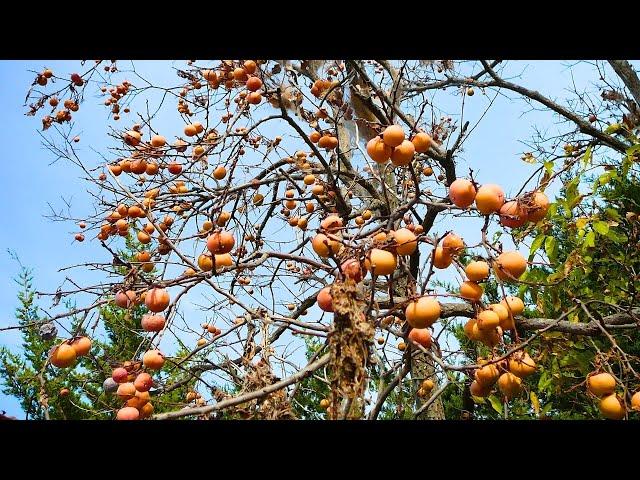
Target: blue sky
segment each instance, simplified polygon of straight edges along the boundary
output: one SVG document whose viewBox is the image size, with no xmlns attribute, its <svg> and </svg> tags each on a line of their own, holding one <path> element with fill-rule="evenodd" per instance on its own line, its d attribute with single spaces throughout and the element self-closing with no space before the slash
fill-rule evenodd
<svg viewBox="0 0 640 480">
<path fill-rule="evenodd" d="M 13 315 L 16 304 L 16 286 L 13 280 L 20 267 L 7 253 L 7 249 L 14 250 L 24 265 L 33 268 L 37 289 L 54 292 L 67 273 L 57 271 L 64 266 L 104 258 L 104 252 L 93 242 L 73 243 L 73 234 L 77 231 L 71 223 L 51 222 L 43 217 L 50 213 L 48 202 L 58 209 L 63 205 L 61 197 L 71 201 L 74 215 L 79 218 L 92 211 L 85 183 L 78 179 L 78 170 L 61 161 L 50 165 L 54 158 L 42 146 L 38 132 L 41 127 L 40 116 L 28 117 L 23 114 L 28 110 L 23 105 L 26 92 L 35 75 L 28 70 L 42 70 L 45 66 L 65 75 L 80 69 L 78 61 L 0 61 L 0 110 L 3 114 L 0 140 L 3 146 L 3 186 L 0 190 L 4 227 L 0 229 L 0 327 L 16 324 Z M 555 129 L 557 120 L 547 112 L 532 112 L 522 115 L 528 108 L 525 102 L 510 94 L 514 101 L 500 96 L 465 144 L 465 150 L 460 157 L 458 171 L 464 174 L 471 165 L 479 182 L 502 184 L 508 197 L 515 194 L 520 185 L 519 181 L 529 176 L 535 168 L 520 160 L 520 155 L 528 149 L 519 140 L 528 140 L 533 133 L 533 125 L 542 125 Z M 523 72 L 520 82 L 562 102 L 573 82 L 566 63 L 554 61 L 514 62 L 509 62 L 508 73 Z M 77 115 L 83 155 L 91 155 L 90 146 L 98 150 L 104 149 L 107 114 L 101 99 L 88 97 Z M 169 84 L 176 83 L 172 65 L 185 65 L 180 62 L 136 62 L 136 68 Z M 440 232 L 453 228 L 470 242 L 477 242 L 478 223 L 461 221 L 453 225 L 447 220 L 435 224 L 435 230 Z M 482 114 L 489 99 L 478 92 L 466 101 L 465 116 L 473 124 Z M 581 67 L 574 71 L 574 80 L 580 89 L 598 78 L 590 68 Z M 6 410 L 11 414 L 18 414 L 20 410 L 17 401 L 0 394 L 0 410 Z M 0 344 L 14 346 L 20 341 L 16 330 L 0 333 Z M 460 100 L 452 100 L 450 105 L 441 105 L 456 121 Z M 91 273 L 74 274 L 74 279 L 89 280 Z M 168 128 L 169 121 L 162 118 L 157 123 Z"/>
</svg>

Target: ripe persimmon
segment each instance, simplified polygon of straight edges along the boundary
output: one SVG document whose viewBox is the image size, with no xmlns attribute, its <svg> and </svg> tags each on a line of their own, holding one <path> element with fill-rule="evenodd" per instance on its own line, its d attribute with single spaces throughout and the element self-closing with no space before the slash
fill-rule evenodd
<svg viewBox="0 0 640 480">
<path fill-rule="evenodd" d="M 164 364 L 165 360 L 163 354 L 158 350 L 148 350 L 143 356 L 143 365 L 151 370 L 157 370 L 161 369 Z"/>
<path fill-rule="evenodd" d="M 527 352 L 520 351 L 513 353 L 508 363 L 509 369 L 514 375 L 523 378 L 532 374 L 536 372 L 536 366 L 535 361 L 531 358 Z"/>
<path fill-rule="evenodd" d="M 365 261 L 365 265 L 368 271 L 371 271 L 372 275 L 380 276 L 383 275 L 390 275 L 395 271 L 397 264 L 397 258 L 393 253 L 388 251 L 374 248 L 369 253 Z"/>
<path fill-rule="evenodd" d="M 460 286 L 460 296 L 465 299 L 472 301 L 479 301 L 483 294 L 483 288 L 475 282 L 465 281 Z"/>
<path fill-rule="evenodd" d="M 382 138 L 384 143 L 389 146 L 393 148 L 397 147 L 405 141 L 405 135 L 404 131 L 402 127 L 398 125 L 390 125 L 383 131 Z"/>
<path fill-rule="evenodd" d="M 317 296 L 317 302 L 319 307 L 324 311 L 329 312 L 333 312 L 332 296 L 330 292 L 331 288 L 326 286 L 325 288 L 321 289 Z"/>
<path fill-rule="evenodd" d="M 497 277 L 504 281 L 515 281 L 526 271 L 527 265 L 527 261 L 519 252 L 513 251 L 501 253 L 494 262 L 493 265 L 494 271 Z"/>
<path fill-rule="evenodd" d="M 140 412 L 135 407 L 126 406 L 118 410 L 116 417 L 117 420 L 138 420 L 140 416 Z"/>
<path fill-rule="evenodd" d="M 520 315 L 524 310 L 524 304 L 522 300 L 518 297 L 512 296 L 508 296 L 499 303 L 504 306 L 512 315 Z"/>
<path fill-rule="evenodd" d="M 450 253 L 444 250 L 442 246 L 439 246 L 434 249 L 433 254 L 433 263 L 434 267 L 440 269 L 444 269 L 450 266 L 453 261 L 453 258 Z"/>
<path fill-rule="evenodd" d="M 530 204 L 527 211 L 528 220 L 532 222 L 537 222 L 546 216 L 550 205 L 548 197 L 542 192 L 536 191 L 530 198 Z"/>
<path fill-rule="evenodd" d="M 162 288 L 155 287 L 146 292 L 145 300 L 145 304 L 150 311 L 156 313 L 160 312 L 164 310 L 169 306 L 170 302 L 170 296 L 166 289 Z"/>
<path fill-rule="evenodd" d="M 414 156 L 415 152 L 415 148 L 412 142 L 404 140 L 401 144 L 395 147 L 391 155 L 391 161 L 394 166 L 404 166 L 409 164 L 412 160 Z"/>
<path fill-rule="evenodd" d="M 406 228 L 401 228 L 393 232 L 393 236 L 396 244 L 395 249 L 398 255 L 412 255 L 417 248 L 417 238 L 415 234 Z"/>
<path fill-rule="evenodd" d="M 141 325 L 144 331 L 151 332 L 157 332 L 161 331 L 164 327 L 166 322 L 164 317 L 161 315 L 146 314 L 142 316 Z"/>
<path fill-rule="evenodd" d="M 423 296 L 418 299 L 409 303 L 405 310 L 405 317 L 408 323 L 414 328 L 422 329 L 430 326 L 440 317 L 441 309 L 439 302 L 431 296 Z"/>
<path fill-rule="evenodd" d="M 468 280 L 476 282 L 480 282 L 487 279 L 489 275 L 489 266 L 486 262 L 482 261 L 471 261 L 465 268 L 465 273 Z"/>
<path fill-rule="evenodd" d="M 610 373 L 602 373 L 588 376 L 587 381 L 588 390 L 597 397 L 601 397 L 612 394 L 615 390 L 616 384 L 615 376 L 614 378 Z"/>
<path fill-rule="evenodd" d="M 409 333 L 408 339 L 415 342 L 428 349 L 430 348 L 432 343 L 432 339 L 431 334 L 427 328 L 412 328 Z"/>
<path fill-rule="evenodd" d="M 476 190 L 472 182 L 469 180 L 460 178 L 462 179 L 456 179 L 449 187 L 449 197 L 453 204 L 461 208 L 466 208 L 473 204 L 476 197 Z"/>
<path fill-rule="evenodd" d="M 462 252 L 464 248 L 464 243 L 461 237 L 460 237 L 454 233 L 448 233 L 442 241 L 442 246 L 445 252 L 449 253 L 451 255 L 456 255 Z"/>
<path fill-rule="evenodd" d="M 615 394 L 611 394 L 601 399 L 599 406 L 600 411 L 603 416 L 608 419 L 615 420 L 622 420 L 626 415 L 626 411 L 623 405 Z"/>
<path fill-rule="evenodd" d="M 478 314 L 477 319 L 477 325 L 480 330 L 492 330 L 500 325 L 500 320 L 498 314 L 491 310 L 484 310 Z"/>
<path fill-rule="evenodd" d="M 415 147 L 415 151 L 419 153 L 427 152 L 432 144 L 432 138 L 427 134 L 423 132 L 419 132 L 413 137 L 411 141 Z"/>
<path fill-rule="evenodd" d="M 510 372 L 505 372 L 499 377 L 498 382 L 498 386 L 500 390 L 507 399 L 511 399 L 519 395 L 522 390 L 522 382 L 521 378 L 517 376 Z"/>
<path fill-rule="evenodd" d="M 150 390 L 154 385 L 152 377 L 147 372 L 143 372 L 139 374 L 135 377 L 134 385 L 135 389 L 139 392 L 146 392 Z"/>
<path fill-rule="evenodd" d="M 334 240 L 330 240 L 325 234 L 319 233 L 311 240 L 311 246 L 316 254 L 321 257 L 326 258 L 330 255 L 332 251 L 334 255 L 337 254 L 342 246 L 338 241 Z"/>
<path fill-rule="evenodd" d="M 500 210 L 504 203 L 505 198 L 503 190 L 500 186 L 493 184 L 485 184 L 480 187 L 477 192 L 475 198 L 476 207 L 482 214 L 487 215 Z"/>
<path fill-rule="evenodd" d="M 232 234 L 223 230 L 212 233 L 207 239 L 207 247 L 210 252 L 214 254 L 220 254 L 229 253 L 233 248 L 235 244 L 235 240 Z"/>
<path fill-rule="evenodd" d="M 89 353 L 92 344 L 91 339 L 85 336 L 77 338 L 71 343 L 71 347 L 75 350 L 77 357 L 85 356 Z"/>
<path fill-rule="evenodd" d="M 49 357 L 51 364 L 59 368 L 65 368 L 70 366 L 75 363 L 77 357 L 76 350 L 70 345 L 66 343 L 63 343 L 53 348 Z"/>
</svg>

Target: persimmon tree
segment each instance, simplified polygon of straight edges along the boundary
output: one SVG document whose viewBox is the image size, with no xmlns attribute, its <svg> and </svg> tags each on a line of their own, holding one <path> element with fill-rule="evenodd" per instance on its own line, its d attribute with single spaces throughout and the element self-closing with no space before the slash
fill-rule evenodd
<svg viewBox="0 0 640 480">
<path fill-rule="evenodd" d="M 78 223 L 77 242 L 92 241 L 104 247 L 104 258 L 76 268 L 97 270 L 102 281 L 50 294 L 82 300 L 82 306 L 51 313 L 47 321 L 65 324 L 78 317 L 67 337 L 60 339 L 44 361 L 62 372 L 75 366 L 88 324 L 107 329 L 113 318 L 103 314 L 105 308 L 126 312 L 146 307 L 136 351 L 123 351 L 111 373 L 119 403 L 111 415 L 116 418 L 299 418 L 301 391 L 312 389 L 327 419 L 377 419 L 392 400 L 398 407 L 397 418 L 445 418 L 445 407 L 468 419 L 485 399 L 506 419 L 511 407 L 528 398 L 536 415 L 537 386 L 527 379 L 556 373 L 546 357 L 550 343 L 596 351 L 581 379 L 605 417 L 623 419 L 640 403 L 637 357 L 617 339 L 622 332 L 633 340 L 638 326 L 634 276 L 609 297 L 577 289 L 599 234 L 628 249 L 636 246 L 597 207 L 602 191 L 592 190 L 593 210 L 586 207 L 590 196 L 578 192 L 588 176 L 620 170 L 627 182 L 636 183 L 639 79 L 627 61 L 595 62 L 590 67 L 599 73 L 601 96 L 575 90 L 575 99 L 564 105 L 503 75 L 504 61 L 298 61 L 220 60 L 186 62 L 171 86 L 141 76 L 128 62 L 84 61 L 74 74 L 42 70 L 28 93 L 29 115 L 41 117 L 46 145 L 57 157 L 75 163 L 88 187 L 96 212 L 86 218 L 65 218 Z M 478 179 L 473 169 L 461 170 L 458 159 L 479 121 L 457 123 L 440 111 L 439 104 L 463 104 L 479 93 L 491 98 L 487 110 L 503 96 L 515 96 L 548 113 L 549 122 L 560 119 L 565 131 L 551 138 L 538 131 L 522 159 L 531 164 L 531 174 L 515 181 L 517 194 L 512 198 L 485 173 Z M 87 158 L 79 149 L 73 115 L 98 92 L 110 116 L 105 128 L 110 147 Z M 150 415 L 153 406 L 186 384 L 196 385 L 174 409 Z M 560 218 L 576 222 L 578 241 L 553 235 Z M 121 258 L 117 246 L 134 236 L 143 246 L 132 258 Z M 460 238 L 458 224 L 480 219 L 475 237 Z M 171 127 L 159 127 L 159 116 L 173 112 Z M 563 193 L 555 203 L 546 192 L 555 187 Z M 609 273 L 636 273 L 632 264 Z M 176 379 L 168 382 L 157 374 L 160 369 Z M 610 261 L 625 264 L 625 260 L 613 255 Z M 299 354 L 314 345 L 308 357 Z"/>
</svg>

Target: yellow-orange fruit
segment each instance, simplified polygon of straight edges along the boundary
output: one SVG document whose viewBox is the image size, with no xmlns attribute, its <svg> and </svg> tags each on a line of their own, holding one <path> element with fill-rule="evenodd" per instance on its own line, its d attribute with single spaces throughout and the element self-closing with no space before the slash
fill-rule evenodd
<svg viewBox="0 0 640 480">
<path fill-rule="evenodd" d="M 321 221 L 321 228 L 326 231 L 330 233 L 334 233 L 340 230 L 343 225 L 343 221 L 339 216 L 335 215 L 330 215 Z"/>
<path fill-rule="evenodd" d="M 529 221 L 533 222 L 537 222 L 546 216 L 549 208 L 549 199 L 543 192 L 537 191 L 532 195 L 531 200 L 532 204 L 528 210 L 527 215 Z"/>
<path fill-rule="evenodd" d="M 371 159 L 380 164 L 384 163 L 389 160 L 393 151 L 393 148 L 385 144 L 381 138 L 376 136 L 370 140 L 367 144 L 366 149 L 367 153 Z"/>
<path fill-rule="evenodd" d="M 213 259 L 211 255 L 212 254 L 201 254 L 198 258 L 198 267 L 203 271 L 207 272 L 212 270 L 213 268 Z"/>
<path fill-rule="evenodd" d="M 311 133 L 309 136 L 310 141 L 313 143 L 317 143 L 321 137 L 321 134 L 315 130 L 311 132 Z"/>
<path fill-rule="evenodd" d="M 151 145 L 154 147 L 158 147 L 156 148 L 166 145 L 166 138 L 160 135 L 154 135 L 151 139 Z"/>
<path fill-rule="evenodd" d="M 148 350 L 143 356 L 143 365 L 149 369 L 153 370 L 157 370 L 161 369 L 164 364 L 165 360 L 163 354 L 158 350 Z"/>
<path fill-rule="evenodd" d="M 466 208 L 473 204 L 476 197 L 476 190 L 472 182 L 467 179 L 456 179 L 449 187 L 449 197 L 453 204 L 461 208 Z"/>
<path fill-rule="evenodd" d="M 406 228 L 401 228 L 396 231 L 392 234 L 396 243 L 396 250 L 397 254 L 402 255 L 410 255 L 414 253 L 417 247 L 417 238 L 415 234 Z"/>
<path fill-rule="evenodd" d="M 207 247 L 210 252 L 214 254 L 220 254 L 229 253 L 233 248 L 235 244 L 235 240 L 232 234 L 226 231 L 218 231 L 220 232 L 215 232 L 208 237 L 207 242 Z"/>
<path fill-rule="evenodd" d="M 83 356 L 88 354 L 91 348 L 92 343 L 90 338 L 84 336 L 74 340 L 71 344 L 72 347 L 75 351 L 77 357 Z"/>
<path fill-rule="evenodd" d="M 526 259 L 518 252 L 514 251 L 504 252 L 500 254 L 493 264 L 494 271 L 497 277 L 504 281 L 515 281 L 526 271 L 527 265 Z"/>
<path fill-rule="evenodd" d="M 60 368 L 65 368 L 70 366 L 76 361 L 77 355 L 75 349 L 71 346 L 65 343 L 63 343 L 52 350 L 50 357 L 50 361 L 53 366 Z"/>
<path fill-rule="evenodd" d="M 471 261 L 465 268 L 465 272 L 467 279 L 471 281 L 478 282 L 482 281 L 488 278 L 489 274 L 489 266 L 486 262 L 482 261 Z"/>
<path fill-rule="evenodd" d="M 117 306 L 121 308 L 129 308 L 135 304 L 136 300 L 136 292 L 130 290 L 125 291 L 121 291 L 116 293 L 114 301 Z"/>
<path fill-rule="evenodd" d="M 477 382 L 483 386 L 489 387 L 493 385 L 498 379 L 500 375 L 499 371 L 495 364 L 488 364 L 476 370 L 474 375 Z"/>
<path fill-rule="evenodd" d="M 433 261 L 434 267 L 440 269 L 444 269 L 450 266 L 453 261 L 453 257 L 446 251 L 440 246 L 437 246 L 433 252 Z"/>
<path fill-rule="evenodd" d="M 479 285 L 474 282 L 468 281 L 464 281 L 460 286 L 460 294 L 462 298 L 472 301 L 479 301 L 483 294 L 483 288 Z"/>
<path fill-rule="evenodd" d="M 141 139 L 141 135 L 139 132 L 132 130 L 128 130 L 124 135 L 124 142 L 131 146 L 136 146 L 140 143 Z"/>
<path fill-rule="evenodd" d="M 405 139 L 405 135 L 404 131 L 401 126 L 397 125 L 391 125 L 386 128 L 383 132 L 383 140 L 385 144 L 389 146 L 394 148 L 400 145 Z"/>
<path fill-rule="evenodd" d="M 226 252 L 226 254 L 215 255 L 215 262 L 216 268 L 224 267 L 228 267 L 233 265 L 233 260 L 230 254 Z"/>
<path fill-rule="evenodd" d="M 484 184 L 478 190 L 475 199 L 476 207 L 482 214 L 487 215 L 494 212 L 498 212 L 504 203 L 505 198 L 503 190 L 500 186 L 493 184 Z"/>
<path fill-rule="evenodd" d="M 464 332 L 467 337 L 471 340 L 478 341 L 480 340 L 480 332 L 477 326 L 477 319 L 469 319 L 464 326 Z"/>
<path fill-rule="evenodd" d="M 224 179 L 226 175 L 227 172 L 225 167 L 221 165 L 220 165 L 214 170 L 213 174 L 215 179 L 220 180 Z"/>
<path fill-rule="evenodd" d="M 439 302 L 432 297 L 428 296 L 423 296 L 416 300 L 409 303 L 405 310 L 405 316 L 407 321 L 411 327 L 421 329 L 429 327 L 440 317 L 441 309 Z"/>
<path fill-rule="evenodd" d="M 640 392 L 635 392 L 631 399 L 631 408 L 635 411 L 640 411 Z"/>
<path fill-rule="evenodd" d="M 148 418 L 153 414 L 154 410 L 154 408 L 151 402 L 148 402 L 142 406 L 139 410 L 139 416 L 141 419 Z"/>
<path fill-rule="evenodd" d="M 500 324 L 499 316 L 491 310 L 484 310 L 478 314 L 477 319 L 477 325 L 480 330 L 491 330 L 499 326 Z"/>
<path fill-rule="evenodd" d="M 431 334 L 428 329 L 424 328 L 412 328 L 408 335 L 408 339 L 415 342 L 428 349 L 432 343 L 432 339 Z"/>
<path fill-rule="evenodd" d="M 117 393 L 118 397 L 122 400 L 127 400 L 134 397 L 136 392 L 136 389 L 133 383 L 129 382 L 122 383 L 118 386 Z"/>
<path fill-rule="evenodd" d="M 532 374 L 536 372 L 536 365 L 534 360 L 530 357 L 528 353 L 524 352 L 515 352 L 512 356 L 509 361 L 509 370 L 515 375 L 519 377 L 523 378 Z"/>
<path fill-rule="evenodd" d="M 500 327 L 490 330 L 482 330 L 478 329 L 476 324 L 475 328 L 474 333 L 481 342 L 487 346 L 491 348 L 500 343 L 502 338 L 502 332 Z"/>
<path fill-rule="evenodd" d="M 507 310 L 511 312 L 512 315 L 520 315 L 524 310 L 524 304 L 522 300 L 518 297 L 512 296 L 508 296 L 499 303 L 504 306 Z"/>
<path fill-rule="evenodd" d="M 404 140 L 401 144 L 394 148 L 391 157 L 391 161 L 393 165 L 398 166 L 404 166 L 409 164 L 412 160 L 414 156 L 415 152 L 415 148 L 412 142 Z"/>
<path fill-rule="evenodd" d="M 396 257 L 393 253 L 379 249 L 372 249 L 369 254 L 365 264 L 366 268 L 374 274 L 377 275 L 391 275 L 397 266 L 397 261 Z"/>
<path fill-rule="evenodd" d="M 419 132 L 413 137 L 411 141 L 413 143 L 416 152 L 421 153 L 428 151 L 430 147 L 432 142 L 432 138 L 427 134 L 423 132 Z"/>
<path fill-rule="evenodd" d="M 474 396 L 483 398 L 489 396 L 492 387 L 480 384 L 476 379 L 470 384 L 470 393 Z"/>
<path fill-rule="evenodd" d="M 150 311 L 157 313 L 162 311 L 166 309 L 170 303 L 170 296 L 166 289 L 160 288 L 153 288 L 147 292 L 145 298 L 145 304 Z"/>
<path fill-rule="evenodd" d="M 464 243 L 461 237 L 460 237 L 454 233 L 448 233 L 442 241 L 442 246 L 445 251 L 451 255 L 455 255 L 460 253 L 464 248 Z"/>
<path fill-rule="evenodd" d="M 330 256 L 330 252 L 333 252 L 334 255 L 338 253 L 342 245 L 339 241 L 328 239 L 330 238 L 323 234 L 317 234 L 312 240 L 312 247 L 315 253 L 321 257 L 325 258 Z"/>
<path fill-rule="evenodd" d="M 193 136 L 197 135 L 197 131 L 196 127 L 192 124 L 189 124 L 185 126 L 184 131 L 185 135 L 190 137 Z"/>
<path fill-rule="evenodd" d="M 499 211 L 500 217 L 500 224 L 507 227 L 513 228 L 517 228 L 522 226 L 526 223 L 528 219 L 525 211 L 516 200 L 505 202 Z"/>
<path fill-rule="evenodd" d="M 616 384 L 616 380 L 611 374 L 607 373 L 602 373 L 598 374 L 589 376 L 587 381 L 588 389 L 591 393 L 599 397 L 612 394 L 615 390 Z"/>
<path fill-rule="evenodd" d="M 522 389 L 522 381 L 520 377 L 518 377 L 510 372 L 506 372 L 501 375 L 498 380 L 498 386 L 500 390 L 507 399 L 511 399 L 519 395 Z"/>
<path fill-rule="evenodd" d="M 615 394 L 611 394 L 601 399 L 599 406 L 600 411 L 603 416 L 608 419 L 615 420 L 621 420 L 625 418 L 626 412 L 624 407 Z"/>
<path fill-rule="evenodd" d="M 509 312 L 505 305 L 499 304 L 491 304 L 488 308 L 497 314 L 499 319 L 499 326 L 504 330 L 510 330 L 515 328 L 514 321 L 512 316 Z"/>
</svg>

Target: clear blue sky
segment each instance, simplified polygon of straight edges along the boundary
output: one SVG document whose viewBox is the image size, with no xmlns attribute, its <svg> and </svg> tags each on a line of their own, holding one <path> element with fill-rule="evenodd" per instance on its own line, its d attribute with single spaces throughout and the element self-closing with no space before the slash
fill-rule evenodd
<svg viewBox="0 0 640 480">
<path fill-rule="evenodd" d="M 79 217 L 91 211 L 85 184 L 78 179 L 78 170 L 61 161 L 49 166 L 54 157 L 40 146 L 41 139 L 37 132 L 41 127 L 40 117 L 25 117 L 24 97 L 34 75 L 28 70 L 40 70 L 45 66 L 66 74 L 79 70 L 79 61 L 0 61 L 0 110 L 3 114 L 0 142 L 3 146 L 3 185 L 0 191 L 4 226 L 0 230 L 0 327 L 15 325 L 16 286 L 12 279 L 19 271 L 19 265 L 8 256 L 7 249 L 15 251 L 25 265 L 33 268 L 37 289 L 53 292 L 66 276 L 57 270 L 63 266 L 104 257 L 104 252 L 93 242 L 73 243 L 74 225 L 49 221 L 42 217 L 50 212 L 48 202 L 58 209 L 64 205 L 60 198 L 71 199 L 74 215 Z M 533 167 L 521 161 L 520 156 L 527 148 L 518 140 L 530 138 L 533 133 L 532 124 L 543 125 L 555 130 L 554 119 L 548 113 L 532 112 L 522 115 L 528 108 L 524 101 L 499 97 L 492 108 L 465 144 L 465 152 L 461 155 L 458 171 L 462 173 L 472 166 L 480 182 L 498 183 L 504 186 L 507 196 L 515 194 L 521 180 L 529 176 Z M 566 66 L 560 62 L 537 61 L 533 62 L 510 62 L 508 72 L 524 72 L 520 81 L 528 87 L 560 100 L 568 95 L 566 89 L 571 87 L 571 77 Z M 79 120 L 82 147 L 87 154 L 90 145 L 99 150 L 104 147 L 106 113 L 101 99 L 89 97 L 75 116 Z M 175 62 L 136 62 L 136 67 L 170 83 L 176 78 L 171 67 Z M 459 222 L 453 226 L 449 220 L 436 224 L 435 229 L 440 232 L 453 228 L 472 242 L 477 242 L 478 224 Z M 475 96 L 467 100 L 465 116 L 473 126 L 489 100 L 477 91 Z M 593 71 L 582 67 L 574 72 L 576 84 L 584 86 L 598 79 Z M 0 409 L 15 415 L 21 411 L 17 401 L 0 394 Z M 19 332 L 0 332 L 0 344 L 16 347 L 19 343 Z M 459 110 L 457 106 L 447 112 L 456 120 Z M 73 276 L 83 281 L 83 274 Z"/>
</svg>

